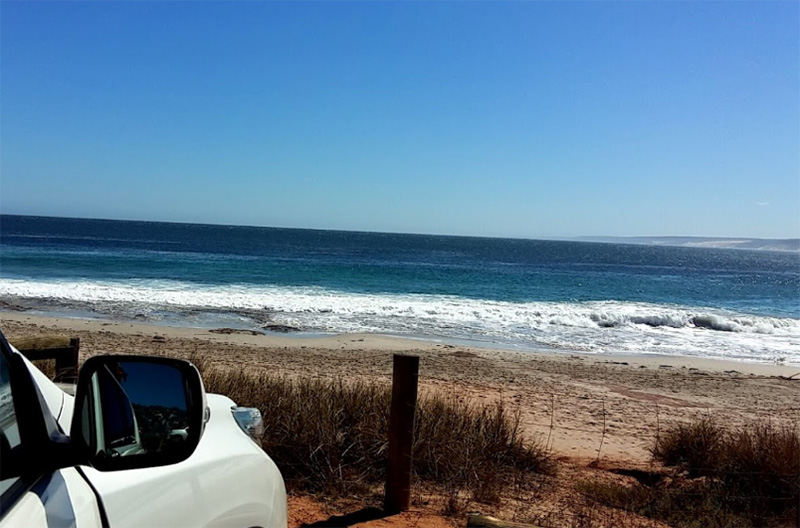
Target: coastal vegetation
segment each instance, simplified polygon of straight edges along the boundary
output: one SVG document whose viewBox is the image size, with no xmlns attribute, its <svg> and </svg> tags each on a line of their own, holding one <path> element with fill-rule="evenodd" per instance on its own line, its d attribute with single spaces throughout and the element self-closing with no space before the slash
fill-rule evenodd
<svg viewBox="0 0 800 528">
<path fill-rule="evenodd" d="M 800 433 L 797 427 L 777 426 L 770 423 L 751 423 L 739 428 L 729 428 L 709 418 L 705 417 L 688 423 L 677 424 L 657 439 L 652 449 L 653 460 L 663 465 L 667 471 L 655 474 L 641 474 L 634 485 L 615 482 L 582 481 L 577 487 L 585 496 L 596 503 L 664 521 L 671 526 L 700 527 L 734 527 L 793 526 L 797 518 L 800 499 Z"/>
<path fill-rule="evenodd" d="M 417 352 L 426 360 L 417 413 L 412 516 L 426 515 L 448 523 L 463 523 L 465 513 L 478 511 L 505 520 L 547 528 L 583 527 L 746 526 L 795 526 L 800 452 L 795 409 L 796 377 L 773 375 L 614 363 L 602 359 L 502 357 L 450 347 L 433 346 Z M 98 321 L 90 331 L 71 322 L 70 333 L 81 339 L 81 359 L 99 353 L 143 353 L 191 359 L 202 371 L 208 392 L 224 393 L 242 405 L 258 407 L 265 416 L 265 430 L 260 442 L 286 477 L 294 526 L 381 505 L 385 472 L 392 355 L 362 337 L 335 338 L 312 347 L 300 339 L 295 347 L 247 345 L 250 336 L 180 337 L 201 334 L 162 329 L 157 335 L 147 328 Z M 47 326 L 5 320 L 3 330 L 16 345 L 26 337 L 51 335 L 55 319 Z M 36 363 L 53 377 L 55 370 L 51 360 Z M 775 367 L 765 371 L 791 375 L 795 370 Z M 769 422 L 754 422 L 758 416 L 770 416 Z M 547 439 L 545 450 L 535 439 Z M 493 383 L 501 384 L 501 391 L 492 391 Z"/>
<path fill-rule="evenodd" d="M 707 417 L 687 423 L 679 423 L 661 433 L 651 448 L 655 472 L 630 472 L 636 482 L 603 479 L 579 481 L 574 502 L 583 504 L 580 525 L 593 526 L 609 519 L 627 526 L 639 526 L 637 519 L 650 518 L 672 526 L 719 527 L 790 526 L 796 517 L 800 490 L 800 435 L 797 428 L 754 422 L 739 428 L 728 428 Z M 367 501 L 377 501 L 385 475 L 390 387 L 381 383 L 338 379 L 280 377 L 267 371 L 247 372 L 207 365 L 201 356 L 191 358 L 202 369 L 209 391 L 226 394 L 243 405 L 258 407 L 266 418 L 262 445 L 280 467 L 291 490 L 331 497 L 360 497 Z M 557 463 L 543 445 L 521 434 L 519 415 L 502 404 L 471 404 L 455 396 L 422 392 L 418 406 L 413 457 L 419 495 L 438 502 L 443 514 L 458 515 L 478 504 L 498 504 L 510 497 L 520 497 L 520 489 L 526 487 L 532 497 L 556 471 Z M 616 516 L 608 510 L 631 514 L 630 518 Z"/>
<path fill-rule="evenodd" d="M 381 492 L 385 476 L 388 421 L 391 395 L 389 386 L 373 382 L 346 382 L 341 379 L 295 378 L 280 377 L 266 371 L 248 372 L 207 366 L 201 357 L 192 359 L 200 367 L 208 390 L 228 395 L 241 405 L 259 408 L 266 419 L 261 443 L 282 471 L 291 490 L 334 497 L 355 495 L 369 497 Z M 422 393 L 418 401 L 413 457 L 416 480 L 431 494 L 441 498 L 444 512 L 460 513 L 472 502 L 496 503 L 510 488 L 537 484 L 540 475 L 553 474 L 555 463 L 540 443 L 522 437 L 519 416 L 501 403 L 481 405 L 467 403 L 451 395 Z"/>
</svg>

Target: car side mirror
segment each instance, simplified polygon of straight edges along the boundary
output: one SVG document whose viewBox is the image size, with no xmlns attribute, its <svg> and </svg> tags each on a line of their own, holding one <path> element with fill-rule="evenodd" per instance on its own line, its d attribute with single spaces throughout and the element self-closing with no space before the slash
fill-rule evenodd
<svg viewBox="0 0 800 528">
<path fill-rule="evenodd" d="M 101 471 L 110 471 L 168 465 L 186 460 L 195 450 L 202 435 L 205 422 L 206 402 L 204 388 L 198 370 L 188 361 L 156 357 L 110 355 L 90 357 L 84 364 L 79 374 L 71 432 L 71 442 L 81 461 Z"/>
</svg>

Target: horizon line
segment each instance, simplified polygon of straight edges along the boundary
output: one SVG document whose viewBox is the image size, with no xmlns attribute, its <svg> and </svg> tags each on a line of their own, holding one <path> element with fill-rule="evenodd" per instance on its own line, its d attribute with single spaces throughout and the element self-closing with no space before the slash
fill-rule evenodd
<svg viewBox="0 0 800 528">
<path fill-rule="evenodd" d="M 645 240 L 666 239 L 688 239 L 728 241 L 755 241 L 788 242 L 800 242 L 800 237 L 768 237 L 734 236 L 684 235 L 589 235 L 525 237 L 521 236 L 500 236 L 464 234 L 410 232 L 355 229 L 347 229 L 308 227 L 295 227 L 228 223 L 198 222 L 167 220 L 153 220 L 122 218 L 102 218 L 82 216 L 65 216 L 34 214 L 0 213 L 0 217 L 6 216 L 76 220 L 92 220 L 97 221 L 120 222 L 159 223 L 165 224 L 255 228 L 264 229 L 278 229 L 378 234 L 385 234 L 419 236 L 436 236 L 462 238 L 484 238 L 518 240 L 571 241 L 593 243 L 604 243 L 603 239 L 641 239 Z"/>
</svg>

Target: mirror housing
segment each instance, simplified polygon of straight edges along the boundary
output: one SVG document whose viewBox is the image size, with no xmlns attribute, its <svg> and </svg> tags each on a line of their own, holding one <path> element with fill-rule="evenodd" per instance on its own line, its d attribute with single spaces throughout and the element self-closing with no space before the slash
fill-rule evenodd
<svg viewBox="0 0 800 528">
<path fill-rule="evenodd" d="M 169 465 L 185 460 L 194 452 L 201 438 L 205 424 L 206 400 L 202 380 L 196 367 L 188 361 L 157 357 L 118 355 L 89 357 L 82 367 L 77 384 L 70 441 L 79 460 L 101 471 L 112 471 Z"/>
</svg>

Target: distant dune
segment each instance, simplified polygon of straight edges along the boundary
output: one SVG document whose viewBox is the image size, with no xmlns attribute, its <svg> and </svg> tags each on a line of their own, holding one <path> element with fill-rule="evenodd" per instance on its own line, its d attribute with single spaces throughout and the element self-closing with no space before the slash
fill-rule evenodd
<svg viewBox="0 0 800 528">
<path fill-rule="evenodd" d="M 800 239 L 770 239 L 748 238 L 724 238 L 702 237 L 672 237 L 668 236 L 656 237 L 592 237 L 586 236 L 575 239 L 580 241 L 630 244 L 676 246 L 685 247 L 704 247 L 730 249 L 738 249 L 791 252 L 800 252 Z"/>
</svg>

